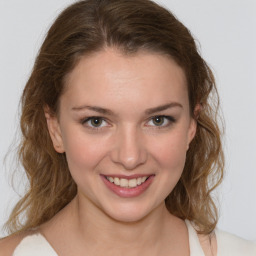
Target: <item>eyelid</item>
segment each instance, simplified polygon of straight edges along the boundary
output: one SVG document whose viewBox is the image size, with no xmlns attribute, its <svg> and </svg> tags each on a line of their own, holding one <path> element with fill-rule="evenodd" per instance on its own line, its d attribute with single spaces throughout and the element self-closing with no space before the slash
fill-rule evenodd
<svg viewBox="0 0 256 256">
<path fill-rule="evenodd" d="M 147 120 L 146 125 L 147 123 L 147 125 L 145 126 L 159 129 L 162 128 L 166 128 L 170 126 L 176 122 L 176 118 L 172 117 L 174 116 L 164 115 L 154 115 Z M 95 130 L 99 130 L 109 126 L 111 126 L 106 118 L 99 116 L 91 116 L 81 119 L 80 123 L 90 129 Z M 149 122 L 150 122 L 155 118 L 165 118 L 168 122 L 167 124 L 163 125 L 148 125 Z M 101 119 L 104 123 L 105 121 L 107 125 L 100 125 L 99 127 L 87 124 L 94 119 Z"/>
<path fill-rule="evenodd" d="M 104 118 L 100 116 L 88 116 L 90 117 L 83 118 L 81 121 L 81 123 L 87 127 L 87 128 L 95 130 L 104 129 L 102 128 L 106 127 L 110 125 L 106 125 L 97 127 L 95 125 L 95 127 L 91 125 L 88 125 L 89 121 L 93 120 L 94 119 L 100 119 L 104 122 L 108 123 L 108 121 Z"/>
<path fill-rule="evenodd" d="M 168 124 L 162 125 L 146 125 L 146 126 L 160 129 L 161 128 L 165 128 L 170 126 L 174 123 L 176 122 L 176 118 L 172 117 L 174 116 L 162 115 L 157 115 L 150 117 L 148 122 L 147 123 L 153 120 L 153 119 L 158 117 L 159 118 L 164 118 L 168 120 Z"/>
</svg>

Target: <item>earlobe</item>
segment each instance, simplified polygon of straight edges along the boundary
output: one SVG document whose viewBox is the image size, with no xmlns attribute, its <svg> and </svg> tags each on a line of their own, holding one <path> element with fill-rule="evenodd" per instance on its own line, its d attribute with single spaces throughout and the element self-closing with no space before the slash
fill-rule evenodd
<svg viewBox="0 0 256 256">
<path fill-rule="evenodd" d="M 45 107 L 44 110 L 45 116 L 47 123 L 48 130 L 53 144 L 54 149 L 59 153 L 63 153 L 65 152 L 63 144 L 62 136 L 59 124 L 59 122 L 56 116 L 50 113 L 49 107 Z"/>
</svg>

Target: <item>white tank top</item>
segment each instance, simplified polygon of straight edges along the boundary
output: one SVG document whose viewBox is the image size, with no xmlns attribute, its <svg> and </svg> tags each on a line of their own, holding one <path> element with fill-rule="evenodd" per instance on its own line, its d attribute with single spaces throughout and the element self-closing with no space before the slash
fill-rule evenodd
<svg viewBox="0 0 256 256">
<path fill-rule="evenodd" d="M 215 231 L 217 242 L 217 256 L 256 256 L 256 244 L 245 240 L 230 234 L 216 229 Z M 16 248 L 12 256 L 58 256 L 47 240 L 39 233 L 33 235 L 25 237 Z M 190 256 L 205 256 L 200 244 L 199 239 L 195 230 L 191 224 L 187 219 L 185 222 L 188 228 L 189 238 Z"/>
</svg>

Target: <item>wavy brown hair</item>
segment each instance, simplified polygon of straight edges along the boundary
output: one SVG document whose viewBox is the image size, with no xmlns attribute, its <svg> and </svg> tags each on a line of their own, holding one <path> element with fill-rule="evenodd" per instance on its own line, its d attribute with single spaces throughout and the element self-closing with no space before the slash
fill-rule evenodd
<svg viewBox="0 0 256 256">
<path fill-rule="evenodd" d="M 73 70 L 80 58 L 108 47 L 116 48 L 125 54 L 135 54 L 140 51 L 145 51 L 167 55 L 174 60 L 184 71 L 186 75 L 191 114 L 198 122 L 198 126 L 195 138 L 191 143 L 188 151 L 184 170 L 178 183 L 166 200 L 166 206 L 171 213 L 183 219 L 189 219 L 195 223 L 199 232 L 208 234 L 215 228 L 218 218 L 217 210 L 211 195 L 212 190 L 222 181 L 224 163 L 220 137 L 220 130 L 217 123 L 218 97 L 213 74 L 199 53 L 195 41 L 190 32 L 171 12 L 151 1 L 147 0 L 83 0 L 75 3 L 64 10 L 58 17 L 48 32 L 37 57 L 30 77 L 23 92 L 22 99 L 21 125 L 22 137 L 19 150 L 19 158 L 26 172 L 30 187 L 26 194 L 16 205 L 7 223 L 9 232 L 13 233 L 31 229 L 37 227 L 51 218 L 70 202 L 75 196 L 77 192 L 76 185 L 70 174 L 65 155 L 57 153 L 53 147 L 48 131 L 44 113 L 44 107 L 48 106 L 52 113 L 57 115 L 60 95 L 64 92 L 66 76 Z M 196 105 L 202 106 L 198 116 L 194 116 L 194 110 Z M 20 222 L 21 216 L 26 218 Z M 213 101 L 211 95 L 215 95 Z"/>
</svg>

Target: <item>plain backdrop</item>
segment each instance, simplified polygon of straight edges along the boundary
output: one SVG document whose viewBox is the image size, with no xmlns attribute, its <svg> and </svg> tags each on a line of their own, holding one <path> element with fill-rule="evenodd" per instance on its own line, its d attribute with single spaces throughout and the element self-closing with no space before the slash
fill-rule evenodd
<svg viewBox="0 0 256 256">
<path fill-rule="evenodd" d="M 225 119 L 226 131 L 223 141 L 225 150 L 226 160 L 225 178 L 223 184 L 216 193 L 219 197 L 219 203 L 220 219 L 218 227 L 229 232 L 236 234 L 244 238 L 256 241 L 256 169 L 255 165 L 256 153 L 256 23 L 256 0 L 217 0 L 213 1 L 201 0 L 162 0 L 158 2 L 170 9 L 191 31 L 200 44 L 200 51 L 213 70 L 215 74 L 221 100 L 222 110 Z M 13 141 L 15 134 L 17 139 L 18 121 L 18 107 L 20 95 L 31 70 L 37 52 L 47 30 L 60 11 L 72 1 L 68 0 L 0 0 L 0 121 L 0 227 L 4 224 L 18 197 L 10 185 L 10 177 L 13 170 L 12 160 L 4 164 L 4 157 Z M 24 180 L 20 177 L 15 180 L 15 185 L 19 184 L 18 192 L 22 194 L 24 187 Z M 2 230 L 0 236 L 5 235 Z"/>
</svg>

